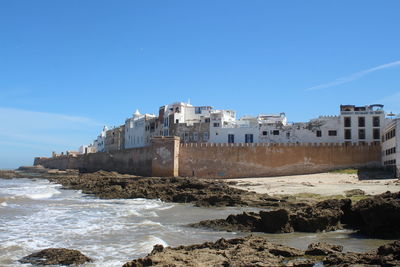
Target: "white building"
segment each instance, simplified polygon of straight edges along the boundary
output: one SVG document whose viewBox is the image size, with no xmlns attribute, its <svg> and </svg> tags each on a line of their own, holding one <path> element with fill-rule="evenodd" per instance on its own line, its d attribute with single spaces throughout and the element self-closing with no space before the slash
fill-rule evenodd
<svg viewBox="0 0 400 267">
<path fill-rule="evenodd" d="M 97 153 L 98 152 L 104 152 L 105 150 L 105 144 L 106 132 L 108 131 L 108 127 L 104 126 L 102 131 L 98 136 L 93 142 L 93 146 L 95 147 Z"/>
<path fill-rule="evenodd" d="M 287 119 L 284 113 L 268 115 L 260 115 L 256 117 L 244 117 L 239 120 L 232 118 L 228 121 L 224 121 L 218 117 L 214 118 L 211 113 L 210 138 L 210 143 L 372 143 L 380 141 L 380 134 L 383 128 L 384 116 L 383 105 L 374 105 L 358 107 L 351 105 L 341 105 L 339 116 L 322 116 L 305 123 L 296 123 L 288 124 Z"/>
<path fill-rule="evenodd" d="M 132 148 L 141 147 L 146 146 L 150 144 L 150 137 L 154 134 L 155 130 L 155 120 L 156 116 L 152 114 L 146 114 L 142 115 L 137 109 L 132 118 L 126 119 L 125 124 L 125 149 Z M 152 120 L 153 124 L 150 123 Z"/>
<path fill-rule="evenodd" d="M 239 120 L 236 120 L 236 113 L 231 110 L 216 110 L 211 113 L 210 134 L 209 143 L 257 143 L 259 134 L 258 133 L 259 129 L 258 125 L 257 118 L 253 117 L 244 117 Z"/>
<path fill-rule="evenodd" d="M 400 177 L 400 139 L 399 135 L 400 131 L 400 117 L 390 120 L 385 127 L 382 137 L 382 164 L 384 168 L 393 171 L 396 177 Z"/>
<path fill-rule="evenodd" d="M 381 133 L 383 132 L 384 126 L 385 114 L 383 110 L 383 105 L 378 104 L 376 105 L 363 106 L 345 105 L 340 105 L 340 134 L 343 135 L 343 142 L 354 143 L 365 143 L 380 142 Z"/>
<path fill-rule="evenodd" d="M 182 102 L 177 102 L 172 104 L 161 106 L 159 110 L 159 117 L 161 125 L 160 135 L 167 136 L 171 135 L 170 131 L 170 127 L 175 124 L 185 123 L 189 126 L 195 123 L 204 122 L 208 122 L 208 117 L 209 119 L 212 107 L 208 106 L 192 106 L 191 104 Z"/>
<path fill-rule="evenodd" d="M 306 123 L 299 123 L 285 124 L 281 123 L 269 124 L 260 124 L 260 137 L 259 139 L 260 143 L 335 143 L 340 142 L 340 134 L 338 130 L 340 120 L 338 116 L 322 116 L 316 119 L 313 119 Z"/>
<path fill-rule="evenodd" d="M 86 146 L 88 145 L 83 145 L 79 147 L 79 154 L 83 154 L 94 153 L 98 152 L 96 148 L 93 144 L 89 144 L 91 145 Z"/>
</svg>

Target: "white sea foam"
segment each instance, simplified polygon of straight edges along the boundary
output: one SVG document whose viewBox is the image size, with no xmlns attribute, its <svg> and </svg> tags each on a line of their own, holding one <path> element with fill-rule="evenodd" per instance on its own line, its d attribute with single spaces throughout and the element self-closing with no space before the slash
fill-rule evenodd
<svg viewBox="0 0 400 267">
<path fill-rule="evenodd" d="M 21 267 L 22 265 L 18 263 L 18 259 L 36 251 L 51 247 L 62 247 L 81 250 L 87 256 L 92 257 L 95 261 L 83 266 L 88 267 L 106 266 L 114 267 L 136 258 L 146 256 L 156 244 L 176 246 L 214 240 L 223 237 L 227 238 L 237 236 L 233 233 L 217 232 L 200 229 L 181 227 L 189 223 L 211 218 L 221 217 L 221 209 L 208 209 L 196 208 L 189 205 L 167 204 L 157 200 L 138 199 L 116 200 L 110 200 L 98 199 L 92 196 L 85 195 L 78 191 L 61 189 L 59 185 L 52 184 L 44 180 L 33 181 L 26 179 L 6 180 L 0 179 L 0 205 L 1 209 L 0 224 L 0 266 L 11 267 Z M 312 237 L 318 237 L 318 234 L 304 234 L 303 238 Z M 340 232 L 336 235 L 341 236 L 345 234 Z M 228 214 L 235 211 L 230 209 Z"/>
</svg>

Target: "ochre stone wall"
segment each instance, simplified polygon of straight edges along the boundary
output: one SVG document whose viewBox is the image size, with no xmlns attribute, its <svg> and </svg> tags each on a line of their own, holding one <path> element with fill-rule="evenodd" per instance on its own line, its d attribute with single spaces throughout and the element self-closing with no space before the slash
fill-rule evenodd
<svg viewBox="0 0 400 267">
<path fill-rule="evenodd" d="M 328 171 L 342 168 L 381 167 L 381 145 L 349 145 L 327 144 L 198 144 L 180 144 L 178 137 L 161 137 L 152 139 L 152 143 L 149 147 L 127 149 L 122 151 L 93 153 L 85 155 L 71 156 L 59 156 L 52 158 L 35 158 L 35 165 L 39 164 L 48 168 L 63 169 L 78 169 L 84 172 L 92 172 L 100 170 L 112 171 L 147 176 L 179 176 L 215 178 L 255 177 L 284 175 L 307 174 Z"/>
<path fill-rule="evenodd" d="M 152 139 L 152 145 L 146 147 L 129 149 L 111 152 L 101 152 L 75 156 L 59 156 L 52 158 L 35 158 L 34 165 L 41 165 L 47 168 L 60 169 L 60 170 L 71 169 L 78 169 L 82 172 L 94 172 L 100 170 L 110 171 L 147 176 L 178 176 L 178 166 L 177 153 L 176 149 L 179 149 L 179 138 L 169 138 L 161 137 Z"/>
<path fill-rule="evenodd" d="M 219 178 L 250 177 L 275 176 L 284 175 L 307 174 L 328 171 L 341 168 L 360 167 L 379 167 L 381 154 L 380 145 L 361 145 L 315 144 L 182 144 L 179 151 L 179 176 L 189 176 Z"/>
</svg>

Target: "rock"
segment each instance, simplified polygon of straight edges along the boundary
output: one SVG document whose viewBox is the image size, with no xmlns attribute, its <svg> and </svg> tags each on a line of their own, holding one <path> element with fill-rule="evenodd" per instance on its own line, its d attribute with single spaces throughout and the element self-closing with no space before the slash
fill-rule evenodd
<svg viewBox="0 0 400 267">
<path fill-rule="evenodd" d="M 358 195 L 365 195 L 365 191 L 364 191 L 360 189 L 354 189 L 350 190 L 344 191 L 346 197 L 350 197 Z"/>
<path fill-rule="evenodd" d="M 59 173 L 47 173 L 40 176 L 50 180 L 50 181 L 62 184 L 64 188 L 69 189 L 82 190 L 83 193 L 92 194 L 104 199 L 116 199 L 120 198 L 127 199 L 137 198 L 158 199 L 167 202 L 188 203 L 192 203 L 197 206 L 259 206 L 266 207 L 279 205 L 279 202 L 275 203 L 265 201 L 269 196 L 265 194 L 257 194 L 239 189 L 233 188 L 220 180 L 174 177 L 139 177 L 132 175 L 125 175 L 114 172 L 99 171 L 94 173 L 67 173 L 63 174 Z"/>
<path fill-rule="evenodd" d="M 290 215 L 290 221 L 292 226 L 295 231 L 304 232 L 313 232 L 330 231 L 334 230 L 341 229 L 340 220 L 343 214 L 342 210 L 334 209 L 321 209 L 314 206 L 310 206 L 299 210 L 293 214 Z"/>
<path fill-rule="evenodd" d="M 299 205 L 290 209 L 280 209 L 269 211 L 261 211 L 257 214 L 253 212 L 236 215 L 229 215 L 227 219 L 207 220 L 195 224 L 191 224 L 192 227 L 206 227 L 218 230 L 233 231 L 247 231 L 273 233 L 286 233 L 295 231 L 308 232 L 333 231 L 331 230 L 341 229 L 341 225 L 340 221 L 344 214 L 351 210 L 351 199 L 337 200 L 333 199 L 320 202 L 314 205 Z"/>
<path fill-rule="evenodd" d="M 398 240 L 396 241 L 379 247 L 376 254 L 384 256 L 393 255 L 393 258 L 399 260 L 400 260 L 400 240 Z"/>
<path fill-rule="evenodd" d="M 394 193 L 387 192 L 386 193 L 369 198 L 361 200 L 352 207 L 352 217 L 349 223 L 353 228 L 359 229 L 361 233 L 365 234 L 372 237 L 391 238 L 395 238 L 400 236 L 400 192 Z"/>
<path fill-rule="evenodd" d="M 294 248 L 268 242 L 265 237 L 257 236 L 249 236 L 242 238 L 238 238 L 227 240 L 222 238 L 215 242 L 207 242 L 202 244 L 172 248 L 168 247 L 159 252 L 153 252 L 144 258 L 136 259 L 124 264 L 123 267 L 160 266 L 299 266 L 311 266 L 316 263 L 311 259 L 303 259 L 304 252 Z"/>
<path fill-rule="evenodd" d="M 326 255 L 337 252 L 342 252 L 343 248 L 343 246 L 338 245 L 334 245 L 323 242 L 316 242 L 318 243 L 313 243 L 308 246 L 308 248 L 305 253 L 307 255 L 312 255 L 317 256 Z"/>
<path fill-rule="evenodd" d="M 13 170 L 0 170 L 0 178 L 5 179 L 19 178 L 23 178 L 23 176 L 19 173 Z"/>
<path fill-rule="evenodd" d="M 260 216 L 257 214 L 253 212 L 243 212 L 242 214 L 234 215 L 229 215 L 226 220 L 229 224 L 239 224 L 246 228 L 250 229 L 251 230 L 255 230 L 259 228 L 260 220 Z"/>
<path fill-rule="evenodd" d="M 348 199 L 330 199 L 319 202 L 315 205 L 318 209 L 324 209 L 339 210 L 343 213 L 340 219 L 341 223 L 346 223 L 351 220 L 350 218 L 352 215 L 352 203 L 351 199 L 347 198 Z"/>
<path fill-rule="evenodd" d="M 364 253 L 356 253 L 352 252 L 344 253 L 333 253 L 328 255 L 323 261 L 324 264 L 330 266 L 394 266 L 400 266 L 400 242 L 398 239 L 397 241 L 381 246 L 375 251 Z"/>
<path fill-rule="evenodd" d="M 301 184 L 305 186 L 312 187 L 316 187 L 314 185 L 309 182 L 302 182 Z"/>
<path fill-rule="evenodd" d="M 188 226 L 195 227 L 201 227 L 210 228 L 215 230 L 226 231 L 242 231 L 246 232 L 257 231 L 261 231 L 260 228 L 261 218 L 257 213 L 251 212 L 244 212 L 241 214 L 230 215 L 225 219 L 205 220 L 198 223 L 191 224 Z"/>
<path fill-rule="evenodd" d="M 272 233 L 286 233 L 294 231 L 290 224 L 289 220 L 290 218 L 288 210 L 284 209 L 277 209 L 279 210 L 265 212 L 267 211 L 262 211 L 260 212 L 261 222 L 261 227 L 260 227 L 263 232 Z"/>
<path fill-rule="evenodd" d="M 81 264 L 92 261 L 90 258 L 84 255 L 80 251 L 76 250 L 61 248 L 49 248 L 29 255 L 19 260 L 22 263 L 29 263 L 33 265 L 70 265 L 74 264 L 76 265 Z"/>
</svg>

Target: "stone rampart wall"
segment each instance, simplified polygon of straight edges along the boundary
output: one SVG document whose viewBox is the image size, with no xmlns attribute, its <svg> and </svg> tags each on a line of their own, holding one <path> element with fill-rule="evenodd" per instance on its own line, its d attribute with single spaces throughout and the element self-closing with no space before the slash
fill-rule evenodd
<svg viewBox="0 0 400 267">
<path fill-rule="evenodd" d="M 328 144 L 182 144 L 179 153 L 179 176 L 186 176 L 208 177 L 219 178 L 250 177 L 272 176 L 305 174 L 321 172 L 344 168 L 369 167 L 380 167 L 380 162 L 381 152 L 380 145 L 350 145 Z"/>
</svg>

